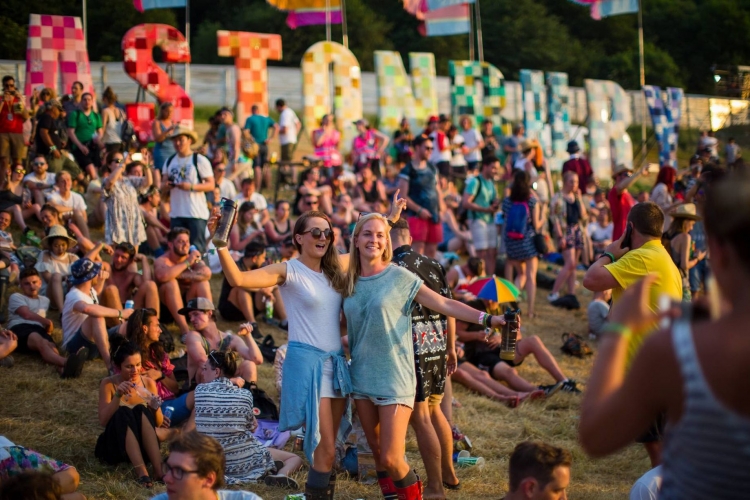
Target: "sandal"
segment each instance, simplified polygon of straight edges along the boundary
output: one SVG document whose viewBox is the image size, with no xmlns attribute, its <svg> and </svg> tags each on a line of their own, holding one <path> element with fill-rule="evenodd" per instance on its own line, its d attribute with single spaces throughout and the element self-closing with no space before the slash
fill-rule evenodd
<svg viewBox="0 0 750 500">
<path fill-rule="evenodd" d="M 462 489 L 462 484 L 459 480 L 459 482 L 455 484 L 450 484 L 444 481 L 443 480 L 443 484 L 444 488 L 451 490 L 457 491 Z"/>
<path fill-rule="evenodd" d="M 515 396 L 514 396 L 510 399 L 506 400 L 505 405 L 509 408 L 514 409 L 518 407 L 521 401 L 519 396 L 517 395 Z"/>
<path fill-rule="evenodd" d="M 144 475 L 134 481 L 140 486 L 147 489 L 151 489 L 153 486 L 153 482 L 151 478 L 147 475 Z"/>
</svg>

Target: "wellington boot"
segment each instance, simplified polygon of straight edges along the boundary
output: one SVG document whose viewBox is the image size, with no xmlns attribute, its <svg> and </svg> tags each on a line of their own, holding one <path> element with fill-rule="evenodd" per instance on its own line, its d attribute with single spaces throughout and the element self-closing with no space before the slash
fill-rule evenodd
<svg viewBox="0 0 750 500">
<path fill-rule="evenodd" d="M 334 488 L 330 484 L 326 487 L 322 488 L 316 488 L 306 484 L 305 487 L 305 500 L 332 500 L 334 493 Z"/>
<path fill-rule="evenodd" d="M 418 481 L 404 488 L 396 488 L 398 496 L 397 495 L 398 500 L 422 500 L 422 484 L 421 480 L 416 480 Z"/>
<path fill-rule="evenodd" d="M 386 477 L 384 478 L 379 478 L 378 481 L 381 491 L 385 500 L 398 500 L 398 494 L 395 485 L 390 477 Z"/>
</svg>

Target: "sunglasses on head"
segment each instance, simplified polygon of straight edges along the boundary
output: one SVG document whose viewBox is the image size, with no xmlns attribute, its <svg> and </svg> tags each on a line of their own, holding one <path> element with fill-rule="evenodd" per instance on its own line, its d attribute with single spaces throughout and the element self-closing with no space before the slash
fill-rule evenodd
<svg viewBox="0 0 750 500">
<path fill-rule="evenodd" d="M 311 228 L 313 229 L 305 230 L 299 234 L 303 234 L 310 233 L 314 239 L 319 239 L 321 235 L 324 235 L 326 240 L 331 239 L 333 235 L 333 230 L 329 229 L 322 230 L 318 228 Z"/>
<path fill-rule="evenodd" d="M 220 367 L 220 364 L 214 356 L 218 351 L 217 351 L 214 350 L 210 352 L 208 356 L 212 361 L 213 364 L 216 368 Z"/>
</svg>

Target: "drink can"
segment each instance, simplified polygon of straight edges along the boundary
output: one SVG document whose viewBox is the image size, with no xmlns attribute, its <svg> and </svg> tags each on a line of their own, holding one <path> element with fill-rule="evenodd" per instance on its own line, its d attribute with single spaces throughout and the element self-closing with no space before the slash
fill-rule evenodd
<svg viewBox="0 0 750 500">
<path fill-rule="evenodd" d="M 221 216 L 215 233 L 212 241 L 216 247 L 226 247 L 228 244 L 229 236 L 238 206 L 236 202 L 228 198 L 222 198 L 220 205 L 221 205 Z"/>
<path fill-rule="evenodd" d="M 189 252 L 192 252 L 197 250 L 197 247 L 195 245 L 191 245 L 189 248 Z"/>
<path fill-rule="evenodd" d="M 171 418 L 172 415 L 174 411 L 174 407 L 170 406 L 167 406 L 163 412 L 163 416 L 166 418 Z"/>
<path fill-rule="evenodd" d="M 304 493 L 300 493 L 298 494 L 289 494 L 284 497 L 284 500 L 305 500 L 306 497 Z"/>
<path fill-rule="evenodd" d="M 473 467 L 471 466 L 483 467 L 485 463 L 485 459 L 481 457 L 467 457 L 458 457 L 457 462 L 458 467 Z"/>
<path fill-rule="evenodd" d="M 265 314 L 267 319 L 269 319 L 273 318 L 274 306 L 273 301 L 269 299 L 266 299 L 265 304 Z"/>
<path fill-rule="evenodd" d="M 304 451 L 304 440 L 305 436 L 302 434 L 295 436 L 295 440 L 293 444 L 293 451 Z"/>
<path fill-rule="evenodd" d="M 124 305 L 124 309 L 133 309 L 134 307 L 134 301 L 132 300 L 127 300 Z"/>
</svg>

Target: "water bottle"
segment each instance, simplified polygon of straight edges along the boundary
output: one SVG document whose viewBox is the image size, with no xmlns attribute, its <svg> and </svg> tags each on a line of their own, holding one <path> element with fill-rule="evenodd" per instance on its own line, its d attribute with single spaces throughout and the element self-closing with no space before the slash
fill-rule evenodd
<svg viewBox="0 0 750 500">
<path fill-rule="evenodd" d="M 230 233 L 237 209 L 237 202 L 227 198 L 222 198 L 221 203 L 221 216 L 215 233 L 212 241 L 217 248 L 228 246 L 229 237 Z"/>
<path fill-rule="evenodd" d="M 124 309 L 133 309 L 134 307 L 134 301 L 132 300 L 127 300 L 124 305 Z"/>
<path fill-rule="evenodd" d="M 517 337 L 519 332 L 518 310 L 511 310 L 509 307 L 504 314 L 504 318 L 506 322 L 502 329 L 502 339 L 500 349 L 500 357 L 502 360 L 511 361 L 515 359 L 515 353 Z"/>
<path fill-rule="evenodd" d="M 171 419 L 171 417 L 174 411 L 174 407 L 170 406 L 168 406 L 164 409 L 163 414 L 164 418 Z"/>
</svg>

